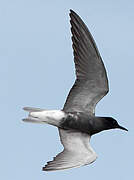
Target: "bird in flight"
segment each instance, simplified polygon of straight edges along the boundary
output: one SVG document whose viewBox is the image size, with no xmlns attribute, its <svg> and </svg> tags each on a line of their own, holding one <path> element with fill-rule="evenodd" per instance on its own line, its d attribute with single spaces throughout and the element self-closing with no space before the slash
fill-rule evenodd
<svg viewBox="0 0 134 180">
<path fill-rule="evenodd" d="M 75 83 L 71 89 L 67 98 L 64 106 L 62 110 L 47 110 L 38 108 L 24 107 L 24 110 L 30 112 L 27 118 L 22 120 L 26 122 L 41 123 L 45 123 L 56 126 L 59 131 L 60 140 L 64 147 L 63 151 L 56 156 L 53 160 L 47 163 L 43 169 L 45 171 L 51 171 L 62 170 L 71 168 L 78 167 L 92 163 L 96 160 L 97 156 L 92 148 L 89 143 L 91 136 L 104 130 L 106 130 L 118 128 L 127 131 L 127 129 L 119 125 L 115 119 L 111 117 L 101 117 L 95 116 L 95 106 L 109 91 L 107 74 L 101 57 L 94 40 L 91 34 L 86 26 L 80 17 L 72 10 L 70 10 L 70 18 L 72 37 L 72 43 L 74 58 L 76 77 Z"/>
</svg>

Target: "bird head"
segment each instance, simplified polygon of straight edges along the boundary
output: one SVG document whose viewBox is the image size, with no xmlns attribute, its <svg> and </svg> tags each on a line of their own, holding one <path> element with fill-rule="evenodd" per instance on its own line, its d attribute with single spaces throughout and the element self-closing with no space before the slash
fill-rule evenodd
<svg viewBox="0 0 134 180">
<path fill-rule="evenodd" d="M 108 129 L 115 129 L 116 128 L 121 129 L 127 131 L 129 131 L 124 127 L 119 125 L 118 123 L 114 118 L 110 117 L 105 117 L 105 125 L 107 128 Z"/>
</svg>

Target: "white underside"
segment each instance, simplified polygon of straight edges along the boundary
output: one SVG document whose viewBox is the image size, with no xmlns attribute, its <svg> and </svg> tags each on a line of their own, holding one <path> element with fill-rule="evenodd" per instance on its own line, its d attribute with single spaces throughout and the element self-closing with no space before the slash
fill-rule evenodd
<svg viewBox="0 0 134 180">
<path fill-rule="evenodd" d="M 60 123 L 62 119 L 66 116 L 64 112 L 60 110 L 45 110 L 41 109 L 43 110 L 36 108 L 38 109 L 34 108 L 32 108 L 26 107 L 28 108 L 24 108 L 24 110 L 29 112 L 28 118 L 22 120 L 26 122 L 39 123 L 47 123 L 55 126 L 59 126 Z"/>
<path fill-rule="evenodd" d="M 67 169 L 74 168 L 86 165 L 91 163 L 95 161 L 97 157 L 96 153 L 94 151 L 90 145 L 89 143 L 90 139 L 90 136 L 87 134 L 70 130 L 67 130 L 59 129 L 60 140 L 64 147 L 64 150 L 55 157 L 53 161 L 48 162 L 46 166 L 42 169 L 45 171 L 51 171 L 62 170 Z"/>
<path fill-rule="evenodd" d="M 63 144 L 64 148 L 64 150 L 55 157 L 53 161 L 48 162 L 46 166 L 42 169 L 45 171 L 53 171 L 67 169 L 71 168 L 78 167 L 89 164 L 96 160 L 97 156 L 93 149 L 92 148 L 89 143 L 90 139 L 90 136 L 87 134 L 81 132 L 77 132 L 72 130 L 64 130 L 59 128 L 59 132 L 61 143 Z M 32 108 L 27 107 L 23 109 L 29 112 L 28 118 L 24 119 L 23 120 L 23 121 L 37 123 L 46 123 L 59 127 L 59 125 L 61 121 L 66 115 L 63 111 L 59 110 L 47 110 Z"/>
</svg>

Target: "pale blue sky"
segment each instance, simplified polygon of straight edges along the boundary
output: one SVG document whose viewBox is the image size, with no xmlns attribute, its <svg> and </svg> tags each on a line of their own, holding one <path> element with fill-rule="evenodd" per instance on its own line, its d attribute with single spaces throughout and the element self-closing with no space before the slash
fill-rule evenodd
<svg viewBox="0 0 134 180">
<path fill-rule="evenodd" d="M 125 180 L 133 179 L 134 141 L 134 122 L 133 117 L 134 107 L 133 103 L 134 91 L 134 13 L 134 1 L 130 0 L 129 1 L 113 0 L 109 1 L 105 0 L 100 1 L 96 0 L 92 1 L 72 0 L 65 1 L 61 0 L 18 0 L 5 0 L 0 2 L 0 76 L 1 87 L 0 100 L 1 111 L 0 132 L 0 172 L 0 179 L 5 180 L 48 180 L 52 179 L 57 180 L 61 179 L 68 180 L 75 179 L 79 180 L 87 178 L 93 180 L 101 179 L 106 180 Z M 120 130 L 114 130 L 103 132 L 92 137 L 91 143 L 99 158 L 91 165 L 75 169 L 63 171 L 46 173 L 41 171 L 43 165 L 59 152 L 63 148 L 59 141 L 58 132 L 56 128 L 48 125 L 28 124 L 21 121 L 22 118 L 26 117 L 26 113 L 21 108 L 27 106 L 39 107 L 47 109 L 58 109 L 62 108 L 69 90 L 74 80 L 74 68 L 71 44 L 71 37 L 69 19 L 69 10 L 70 8 L 77 12 L 82 18 L 88 27 L 94 37 L 107 70 L 110 86 L 110 93 L 97 105 L 96 114 L 102 116 L 112 116 L 117 119 L 119 123 L 129 129 L 128 133 Z"/>
</svg>

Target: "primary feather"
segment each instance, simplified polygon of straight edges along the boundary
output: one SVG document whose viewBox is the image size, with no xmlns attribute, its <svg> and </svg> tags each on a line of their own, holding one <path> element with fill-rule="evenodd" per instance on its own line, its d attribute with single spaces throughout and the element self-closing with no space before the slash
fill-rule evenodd
<svg viewBox="0 0 134 180">
<path fill-rule="evenodd" d="M 64 149 L 64 150 L 55 157 L 53 161 L 48 162 L 46 166 L 42 169 L 45 171 L 53 171 L 66 169 L 83 166 L 84 165 L 89 164 L 96 160 L 97 156 L 96 154 L 91 147 L 89 143 L 90 137 L 90 136 L 84 133 L 74 131 L 70 130 L 66 130 L 60 129 L 59 132 L 62 145 L 63 143 Z"/>
<path fill-rule="evenodd" d="M 82 20 L 75 12 L 71 10 L 70 17 L 72 37 L 74 58 L 75 65 L 76 71 L 76 80 L 71 90 L 70 91 L 64 106 L 63 110 L 67 112 L 77 111 L 80 112 L 87 112 L 91 114 L 89 115 L 93 115 L 95 111 L 95 107 L 97 103 L 103 96 L 107 94 L 108 90 L 108 81 L 105 68 L 98 50 L 94 40 L 91 34 L 86 26 Z"/>
</svg>

